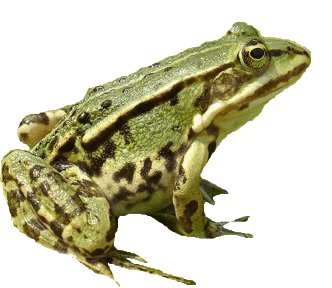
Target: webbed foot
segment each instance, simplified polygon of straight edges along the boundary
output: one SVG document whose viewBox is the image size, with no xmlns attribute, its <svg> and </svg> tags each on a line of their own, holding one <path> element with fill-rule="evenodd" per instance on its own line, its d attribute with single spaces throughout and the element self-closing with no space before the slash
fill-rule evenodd
<svg viewBox="0 0 332 288">
<path fill-rule="evenodd" d="M 253 235 L 249 233 L 236 232 L 228 229 L 224 228 L 225 225 L 232 222 L 246 222 L 249 218 L 251 216 L 243 216 L 243 217 L 236 219 L 232 221 L 224 222 L 214 222 L 210 219 L 208 223 L 204 233 L 207 239 L 208 238 L 214 238 L 219 237 L 225 235 L 235 235 L 247 238 L 253 238 Z"/>
<path fill-rule="evenodd" d="M 206 202 L 212 205 L 215 205 L 214 197 L 221 194 L 228 194 L 228 192 L 224 189 L 221 188 L 216 185 L 205 179 L 202 179 L 201 182 L 200 187 L 201 193 L 203 197 L 204 202 Z"/>
<path fill-rule="evenodd" d="M 129 269 L 141 271 L 157 275 L 173 280 L 189 285 L 195 285 L 196 283 L 192 280 L 188 280 L 180 277 L 165 273 L 158 269 L 148 267 L 140 264 L 136 264 L 132 263 L 129 259 L 133 259 L 141 262 L 146 263 L 144 259 L 137 255 L 136 254 L 120 250 L 114 248 L 107 256 L 104 256 L 97 258 L 84 259 L 86 260 L 83 264 L 87 266 L 95 272 L 103 274 L 110 277 L 114 280 L 113 275 L 109 276 L 110 270 L 107 264 L 112 264 L 118 266 Z"/>
</svg>

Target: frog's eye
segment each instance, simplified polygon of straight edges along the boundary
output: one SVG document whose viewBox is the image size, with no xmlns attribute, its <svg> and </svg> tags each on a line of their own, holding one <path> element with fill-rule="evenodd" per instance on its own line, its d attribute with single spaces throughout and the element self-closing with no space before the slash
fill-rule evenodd
<svg viewBox="0 0 332 288">
<path fill-rule="evenodd" d="M 257 40 L 251 40 L 245 44 L 240 53 L 239 56 L 244 65 L 250 68 L 254 69 L 258 69 L 264 66 L 268 61 L 269 56 L 267 50 L 266 46 L 261 42 Z"/>
</svg>

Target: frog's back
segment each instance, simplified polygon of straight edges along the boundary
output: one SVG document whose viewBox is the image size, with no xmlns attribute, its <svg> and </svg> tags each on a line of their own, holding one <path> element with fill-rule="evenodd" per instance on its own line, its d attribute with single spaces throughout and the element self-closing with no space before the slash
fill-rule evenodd
<svg viewBox="0 0 332 288">
<path fill-rule="evenodd" d="M 171 201 L 171 195 L 179 170 L 179 164 L 194 135 L 191 128 L 194 115 L 207 109 L 208 103 L 206 88 L 207 81 L 213 78 L 229 65 L 224 57 L 233 40 L 228 37 L 211 42 L 207 42 L 196 48 L 192 48 L 147 67 L 143 68 L 128 76 L 119 78 L 106 84 L 89 89 L 84 99 L 75 104 L 54 130 L 37 145 L 32 152 L 57 166 L 64 162 L 75 163 L 100 186 L 113 206 L 116 214 L 121 215 L 129 213 L 147 213 L 146 201 L 151 201 L 151 206 L 156 211 L 162 208 L 158 203 L 164 206 Z"/>
</svg>

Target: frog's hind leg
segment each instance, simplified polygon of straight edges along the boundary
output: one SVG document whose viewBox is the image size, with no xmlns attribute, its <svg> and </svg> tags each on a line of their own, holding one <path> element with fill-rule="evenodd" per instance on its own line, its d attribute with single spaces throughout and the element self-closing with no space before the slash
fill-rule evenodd
<svg viewBox="0 0 332 288">
<path fill-rule="evenodd" d="M 97 186 L 93 184 L 85 174 L 76 173 L 78 168 L 71 164 L 67 166 L 61 165 L 62 173 L 68 173 L 64 176 L 43 160 L 26 151 L 14 150 L 5 156 L 2 162 L 2 177 L 3 189 L 9 208 L 14 225 L 23 233 L 46 247 L 59 252 L 71 255 L 94 271 L 106 275 L 112 279 L 114 279 L 108 264 L 104 261 L 90 261 L 89 258 L 95 258 L 109 252 L 113 247 L 114 236 L 117 228 L 116 220 L 113 216 L 109 204 L 100 192 Z"/>
<path fill-rule="evenodd" d="M 30 149 L 35 146 L 39 141 L 47 135 L 66 114 L 72 105 L 69 105 L 62 108 L 56 110 L 52 110 L 44 112 L 37 114 L 31 114 L 24 117 L 20 123 L 17 132 L 17 134 L 21 142 L 28 145 Z"/>
</svg>

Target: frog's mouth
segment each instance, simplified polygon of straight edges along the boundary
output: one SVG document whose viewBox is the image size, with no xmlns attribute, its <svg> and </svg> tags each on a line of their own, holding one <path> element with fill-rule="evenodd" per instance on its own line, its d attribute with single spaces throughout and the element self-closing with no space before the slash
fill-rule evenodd
<svg viewBox="0 0 332 288">
<path fill-rule="evenodd" d="M 206 112 L 202 115 L 195 115 L 193 129 L 197 134 L 209 126 L 216 117 L 222 117 L 224 118 L 230 115 L 235 117 L 248 113 L 249 110 L 262 110 L 263 106 L 277 95 L 300 79 L 302 75 L 308 67 L 310 62 L 305 62 L 300 64 L 293 69 L 282 75 L 274 78 L 268 73 L 255 81 L 243 87 L 241 87 L 233 97 L 225 101 L 219 100 L 212 104 Z M 247 120 L 252 120 L 250 116 Z"/>
</svg>

